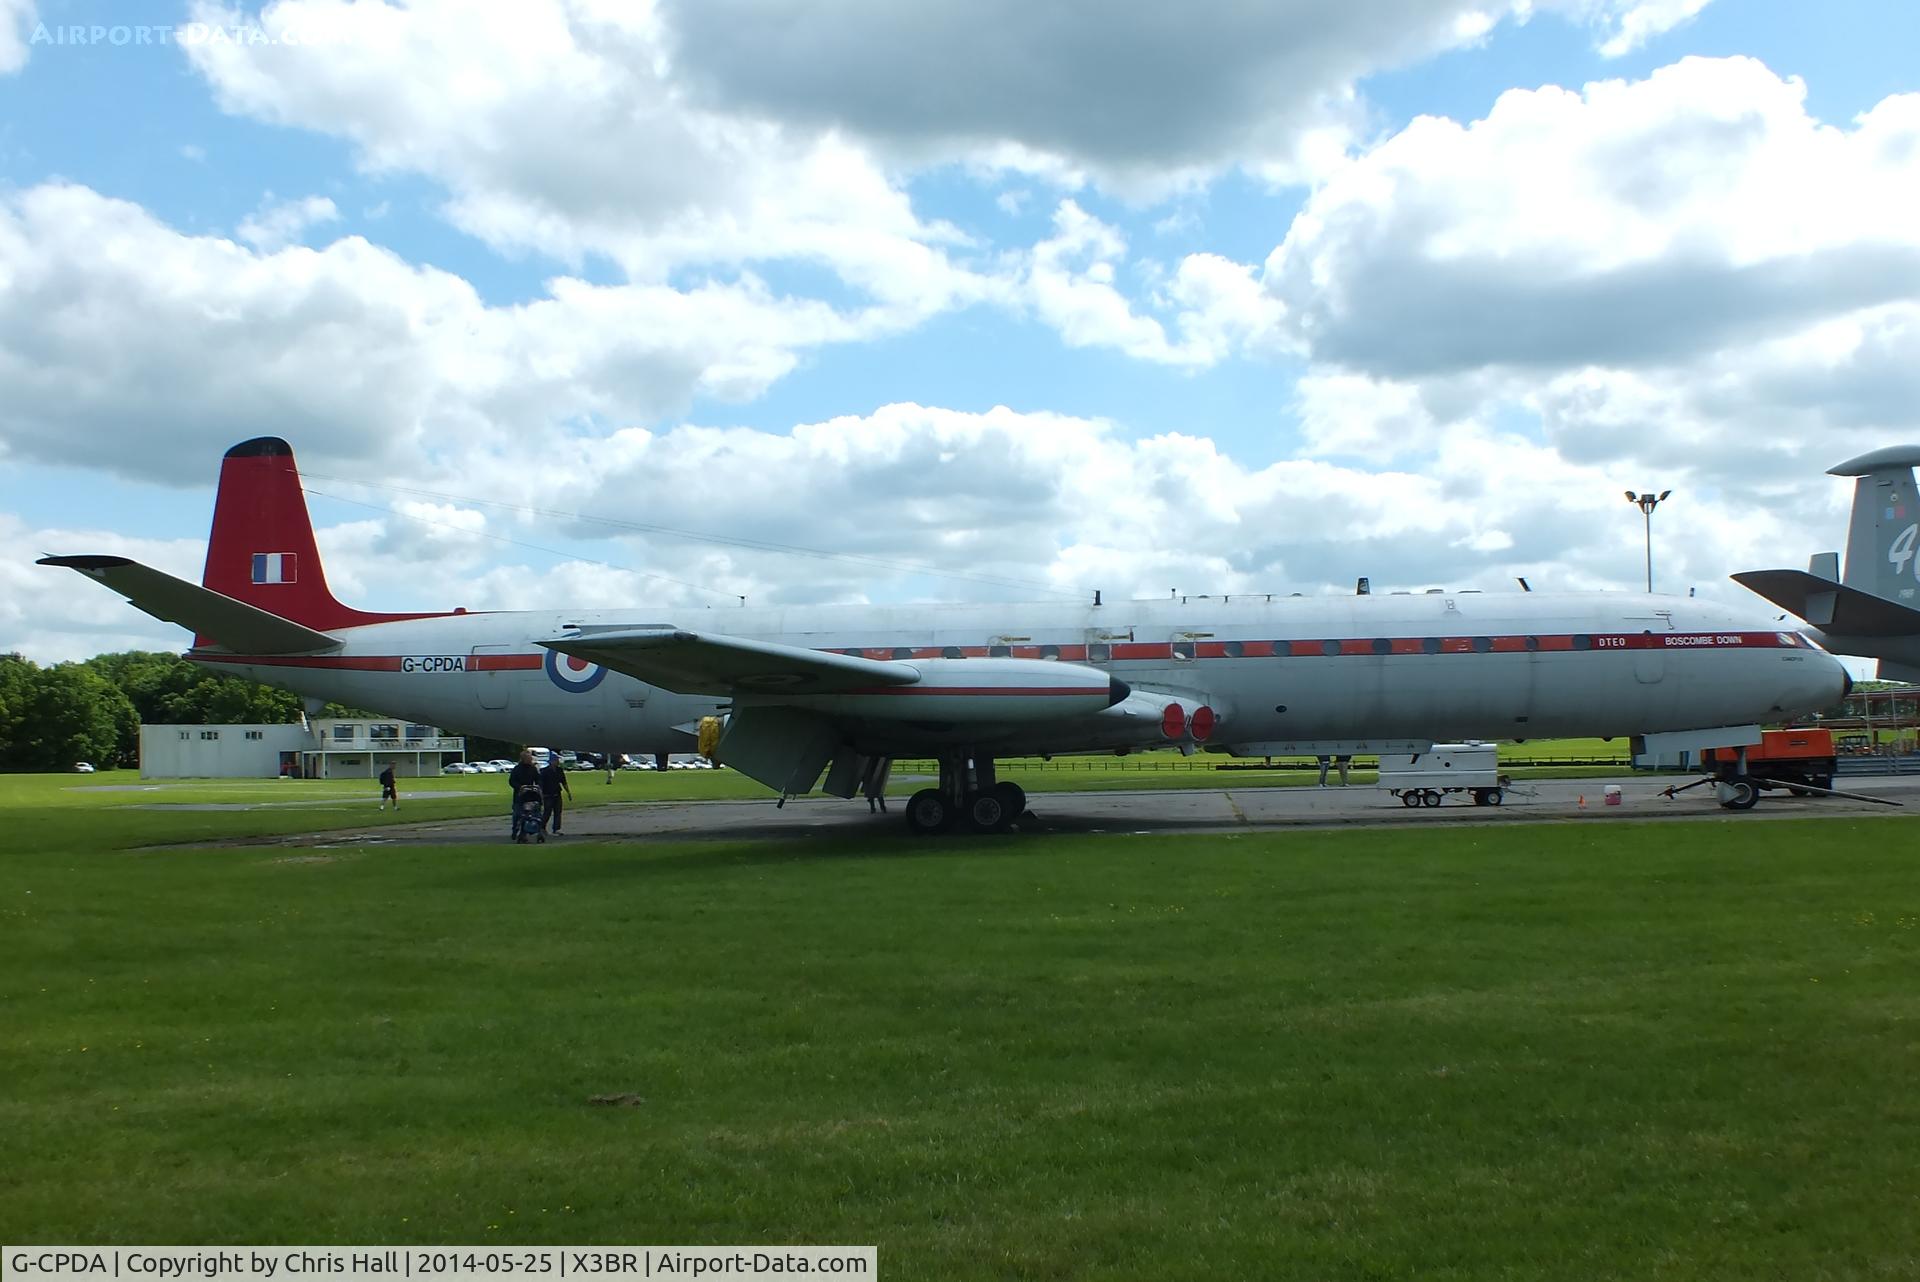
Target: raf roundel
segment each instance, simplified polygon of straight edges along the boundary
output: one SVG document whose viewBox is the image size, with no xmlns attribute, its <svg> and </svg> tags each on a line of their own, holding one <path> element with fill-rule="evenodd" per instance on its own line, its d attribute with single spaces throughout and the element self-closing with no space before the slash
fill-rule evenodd
<svg viewBox="0 0 1920 1282">
<path fill-rule="evenodd" d="M 575 656 L 566 655 L 548 649 L 544 663 L 546 674 L 557 687 L 570 693 L 586 693 L 596 688 L 606 676 L 607 670 L 603 665 L 595 664 Z"/>
</svg>

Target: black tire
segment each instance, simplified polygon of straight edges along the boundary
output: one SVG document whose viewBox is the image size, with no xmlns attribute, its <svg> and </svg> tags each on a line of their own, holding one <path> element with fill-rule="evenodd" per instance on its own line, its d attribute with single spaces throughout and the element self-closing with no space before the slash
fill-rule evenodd
<svg viewBox="0 0 1920 1282">
<path fill-rule="evenodd" d="M 1420 801 L 1424 807 L 1437 808 L 1442 804 L 1443 798 L 1442 794 L 1436 790 L 1426 790 L 1421 795 Z"/>
<path fill-rule="evenodd" d="M 953 808 L 939 789 L 929 788 L 916 792 L 908 801 L 906 808 L 906 819 L 910 831 L 917 835 L 927 835 L 944 831 L 950 824 L 953 818 Z"/>
<path fill-rule="evenodd" d="M 978 832 L 1000 831 L 1012 821 L 1012 817 L 997 790 L 968 793 L 964 801 L 963 810 L 969 827 Z"/>
<path fill-rule="evenodd" d="M 1502 806 L 1504 799 L 1504 792 L 1501 788 L 1486 789 L 1486 805 L 1497 807 Z"/>
<path fill-rule="evenodd" d="M 1833 775 L 1822 775 L 1813 780 L 1814 784 L 1819 788 L 1827 792 L 1831 792 L 1833 790 L 1835 779 Z"/>
<path fill-rule="evenodd" d="M 1732 791 L 1721 803 L 1722 807 L 1732 811 L 1744 811 L 1753 809 L 1759 800 L 1760 790 L 1750 779 L 1737 778 L 1726 782 Z"/>
<path fill-rule="evenodd" d="M 1402 804 L 1409 808 L 1418 807 L 1421 803 L 1421 793 L 1410 790 L 1399 793 Z"/>
<path fill-rule="evenodd" d="M 1013 782 L 999 782 L 994 785 L 993 791 L 1000 796 L 1007 812 L 1007 817 L 1004 826 L 1009 826 L 1017 821 L 1027 810 L 1027 797 L 1023 788 Z"/>
</svg>

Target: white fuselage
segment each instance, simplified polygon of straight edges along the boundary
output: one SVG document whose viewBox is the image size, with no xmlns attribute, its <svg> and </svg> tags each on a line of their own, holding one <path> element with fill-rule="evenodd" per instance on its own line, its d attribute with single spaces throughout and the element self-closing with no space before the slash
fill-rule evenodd
<svg viewBox="0 0 1920 1282">
<path fill-rule="evenodd" d="M 498 739 L 645 752 L 689 751 L 699 718 L 735 705 L 713 696 L 675 694 L 547 650 L 536 643 L 582 630 L 674 626 L 801 647 L 897 660 L 988 657 L 1055 659 L 1105 670 L 1139 692 L 1190 699 L 1219 713 L 1210 747 L 1251 747 L 1367 739 L 1503 739 L 1574 735 L 1619 736 L 1775 721 L 1825 708 L 1842 697 L 1846 681 L 1838 662 L 1793 633 L 1694 600 L 1634 595 L 1465 593 L 1319 598 L 1245 596 L 1100 605 L 811 606 L 776 609 L 469 613 L 380 623 L 341 631 L 342 649 L 323 656 L 249 657 L 203 649 L 193 657 L 229 672 L 303 694 Z M 1097 717 L 990 728 L 848 719 L 849 743 L 868 754 L 913 755 L 945 740 L 997 755 L 1107 751 L 1150 745 L 1113 737 Z"/>
</svg>

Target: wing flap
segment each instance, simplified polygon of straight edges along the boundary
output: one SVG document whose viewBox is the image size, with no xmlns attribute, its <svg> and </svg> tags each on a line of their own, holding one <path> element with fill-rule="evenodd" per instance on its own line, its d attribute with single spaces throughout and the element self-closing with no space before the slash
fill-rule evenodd
<svg viewBox="0 0 1920 1282">
<path fill-rule="evenodd" d="M 1920 610 L 1798 570 L 1770 570 L 1736 573 L 1732 579 L 1833 636 L 1890 637 L 1920 633 Z"/>
<path fill-rule="evenodd" d="M 878 686 L 906 686 L 920 681 L 920 671 L 905 663 L 872 659 L 724 635 L 663 628 L 589 633 L 538 642 L 544 647 L 592 662 L 676 693 L 728 696 L 739 694 L 825 694 Z"/>
<path fill-rule="evenodd" d="M 133 606 L 158 619 L 182 626 L 237 653 L 268 655 L 302 653 L 338 647 L 339 639 L 127 558 L 99 555 L 42 557 L 36 564 L 73 569 L 124 596 Z"/>
</svg>

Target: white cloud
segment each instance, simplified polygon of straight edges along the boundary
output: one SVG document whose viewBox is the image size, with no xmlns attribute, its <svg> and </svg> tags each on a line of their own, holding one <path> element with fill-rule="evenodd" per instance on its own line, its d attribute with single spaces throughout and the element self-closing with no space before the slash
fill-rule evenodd
<svg viewBox="0 0 1920 1282">
<path fill-rule="evenodd" d="M 328 31 L 328 41 L 279 45 L 208 42 L 187 49 L 226 110 L 348 138 L 373 172 L 421 172 L 448 188 L 447 217 L 500 251 L 549 254 L 571 263 L 604 254 L 637 280 L 657 283 L 678 267 L 795 259 L 821 264 L 899 317 L 917 319 L 977 298 L 986 286 L 944 252 L 960 239 L 952 228 L 920 221 L 903 191 L 859 143 L 828 133 L 691 108 L 669 76 L 658 21 L 647 7 L 535 0 L 503 9 L 478 9 L 444 0 L 349 5 L 336 0 L 277 0 L 258 15 L 265 30 Z M 239 14 L 199 0 L 193 15 L 211 24 L 240 22 Z"/>
<path fill-rule="evenodd" d="M 1602 81 L 1577 94 L 1557 88 L 1504 93 L 1486 119 L 1469 125 L 1423 116 L 1316 191 L 1267 265 L 1267 281 L 1287 307 L 1288 329 L 1317 359 L 1404 378 L 1496 366 L 1537 369 L 1671 364 L 1726 347 L 1764 341 L 1821 320 L 1920 294 L 1920 222 L 1907 216 L 1920 199 L 1920 96 L 1889 98 L 1845 130 L 1823 125 L 1806 115 L 1803 86 L 1747 59 L 1685 60 L 1638 82 Z"/>
<path fill-rule="evenodd" d="M 475 444 L 549 434 L 591 416 L 643 423 L 683 412 L 694 395 L 748 399 L 785 374 L 809 347 L 873 337 L 896 322 L 883 308 L 848 315 L 818 302 L 780 298 L 752 277 L 680 291 L 660 285 L 598 286 L 567 278 L 552 280 L 546 297 L 511 307 L 489 307 L 456 275 L 411 265 L 355 236 L 317 250 L 294 247 L 261 253 L 220 237 L 183 235 L 134 206 L 73 185 L 51 184 L 0 197 L 0 386 L 0 448 L 23 458 L 65 461 L 81 450 L 101 467 L 138 477 L 191 483 L 201 477 L 204 457 L 263 430 L 320 442 L 334 458 L 375 457 L 403 449 L 454 454 Z"/>
<path fill-rule="evenodd" d="M 24 67 L 29 57 L 30 34 L 38 21 L 35 0 L 0 0 L 0 75 L 15 73 Z"/>
<path fill-rule="evenodd" d="M 1561 10 L 1576 18 L 1583 18 L 1596 28 L 1600 38 L 1597 49 L 1604 58 L 1616 58 L 1639 49 L 1651 40 L 1691 21 L 1711 0 L 1543 0 L 1542 8 Z"/>
<path fill-rule="evenodd" d="M 338 220 L 339 215 L 334 202 L 326 197 L 310 196 L 297 200 L 278 200 L 269 192 L 256 210 L 240 223 L 236 231 L 237 236 L 261 251 L 272 252 L 290 243 L 298 242 L 310 226 Z"/>
<path fill-rule="evenodd" d="M 1190 368 L 1213 365 L 1244 349 L 1276 343 L 1281 306 L 1259 283 L 1252 268 L 1212 254 L 1188 254 L 1152 300 L 1172 316 L 1179 336 L 1172 340 L 1159 318 L 1139 312 L 1120 283 L 1127 259 L 1127 244 L 1119 231 L 1069 200 L 1060 203 L 1054 215 L 1054 235 L 1036 244 L 1028 255 L 1017 293 L 1042 320 L 1057 330 L 1068 347 L 1109 346 L 1139 360 Z"/>
</svg>

